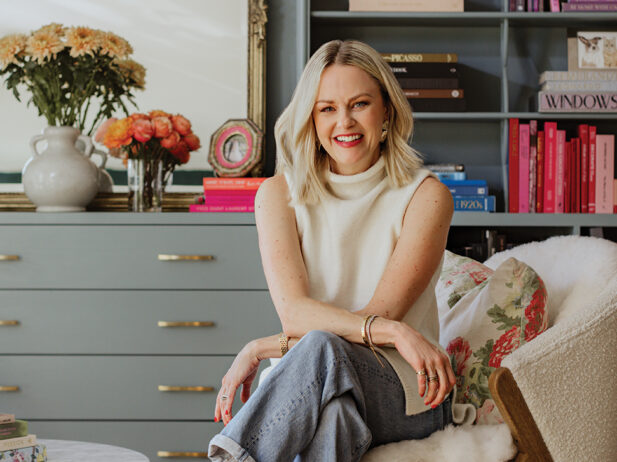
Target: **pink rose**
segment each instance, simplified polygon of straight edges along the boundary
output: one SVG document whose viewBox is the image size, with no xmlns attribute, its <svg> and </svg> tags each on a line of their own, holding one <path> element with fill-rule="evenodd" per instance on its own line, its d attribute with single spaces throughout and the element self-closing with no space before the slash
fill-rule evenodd
<svg viewBox="0 0 617 462">
<path fill-rule="evenodd" d="M 166 137 L 160 141 L 160 143 L 162 147 L 171 151 L 180 141 L 180 136 L 177 132 L 173 131 L 168 137 Z"/>
<path fill-rule="evenodd" d="M 173 127 L 171 122 L 168 117 L 161 116 L 157 116 L 152 119 L 154 126 L 154 137 L 161 139 L 169 137 L 173 131 Z"/>
<path fill-rule="evenodd" d="M 170 151 L 173 156 L 176 157 L 181 164 L 187 163 L 190 157 L 189 151 L 189 147 L 185 141 L 179 141 L 176 146 L 172 149 Z"/>
<path fill-rule="evenodd" d="M 154 133 L 154 127 L 151 121 L 147 119 L 141 118 L 133 121 L 133 137 L 138 141 L 144 143 L 150 140 Z"/>
<path fill-rule="evenodd" d="M 198 150 L 201 146 L 200 144 L 200 140 L 195 134 L 191 133 L 182 138 L 182 139 L 187 145 L 190 151 L 194 151 Z"/>
<path fill-rule="evenodd" d="M 189 120 L 184 117 L 180 115 L 175 115 L 171 117 L 171 120 L 174 130 L 178 132 L 180 135 L 185 136 L 191 133 L 191 124 Z"/>
<path fill-rule="evenodd" d="M 104 138 L 107 131 L 112 124 L 118 120 L 117 118 L 110 118 L 102 124 L 99 127 L 95 133 L 94 140 L 99 143 L 103 143 Z"/>
<path fill-rule="evenodd" d="M 472 353 L 469 342 L 462 337 L 457 337 L 450 341 L 446 349 L 447 353 L 451 356 L 453 364 L 452 364 L 456 376 L 458 377 L 462 376 L 466 367 L 466 361 L 468 360 Z"/>
<path fill-rule="evenodd" d="M 515 325 L 501 336 L 495 343 L 492 351 L 489 356 L 488 366 L 496 368 L 500 367 L 502 359 L 520 346 L 520 326 Z"/>
</svg>

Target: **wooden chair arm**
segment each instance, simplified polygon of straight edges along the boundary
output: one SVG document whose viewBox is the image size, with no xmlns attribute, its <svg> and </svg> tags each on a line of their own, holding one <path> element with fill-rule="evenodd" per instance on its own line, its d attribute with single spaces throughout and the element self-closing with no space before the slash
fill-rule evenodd
<svg viewBox="0 0 617 462">
<path fill-rule="evenodd" d="M 489 377 L 489 388 L 494 401 L 511 432 L 519 452 L 514 461 L 519 462 L 554 462 L 538 428 L 510 370 L 503 367 L 495 370 Z"/>
</svg>

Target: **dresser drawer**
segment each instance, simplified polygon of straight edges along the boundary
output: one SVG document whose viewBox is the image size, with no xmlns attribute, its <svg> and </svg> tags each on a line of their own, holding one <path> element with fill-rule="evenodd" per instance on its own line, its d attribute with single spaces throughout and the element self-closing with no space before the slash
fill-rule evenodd
<svg viewBox="0 0 617 462">
<path fill-rule="evenodd" d="M 171 452 L 195 452 L 206 453 L 210 439 L 224 427 L 221 423 L 207 422 L 111 422 L 29 421 L 30 432 L 42 439 L 56 439 L 85 441 L 119 446 L 127 448 L 143 453 L 153 462 L 185 462 L 189 460 L 209 460 L 206 458 L 168 457 L 160 457 L 156 454 L 160 451 Z"/>
<path fill-rule="evenodd" d="M 267 289 L 261 265 L 255 226 L 70 226 L 0 226 L 0 255 L 16 255 L 20 259 L 0 261 L 0 288 L 129 289 Z M 211 256 L 213 260 L 196 260 L 166 261 L 161 259 L 171 255 L 183 258 Z"/>
<path fill-rule="evenodd" d="M 281 332 L 280 322 L 267 291 L 140 291 L 30 290 L 4 290 L 0 299 L 0 325 L 0 345 L 0 353 L 59 354 L 236 354 L 249 340 Z M 183 322 L 198 322 L 203 324 L 194 327 L 174 326 Z"/>
<path fill-rule="evenodd" d="M 33 419 L 43 419 L 76 420 L 81 419 L 104 420 L 213 420 L 216 396 L 223 376 L 233 361 L 233 357 L 204 357 L 74 356 L 27 356 L 0 356 L 0 386 L 20 387 L 18 391 L 0 393 L 0 408 L 3 412 L 15 414 L 26 420 Z M 185 391 L 172 392 L 159 390 L 159 386 L 190 386 L 213 387 L 212 391 L 205 392 Z M 241 402 L 237 398 L 234 407 L 239 410 Z M 262 369 L 270 363 L 264 360 Z"/>
</svg>

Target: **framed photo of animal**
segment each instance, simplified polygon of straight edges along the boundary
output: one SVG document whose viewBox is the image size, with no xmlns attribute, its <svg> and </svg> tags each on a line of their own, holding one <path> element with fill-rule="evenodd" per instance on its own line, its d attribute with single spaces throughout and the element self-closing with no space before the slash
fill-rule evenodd
<svg viewBox="0 0 617 462">
<path fill-rule="evenodd" d="M 609 69 L 617 71 L 617 31 L 579 31 L 577 34 L 577 50 L 578 60 L 577 64 L 579 69 Z"/>
</svg>

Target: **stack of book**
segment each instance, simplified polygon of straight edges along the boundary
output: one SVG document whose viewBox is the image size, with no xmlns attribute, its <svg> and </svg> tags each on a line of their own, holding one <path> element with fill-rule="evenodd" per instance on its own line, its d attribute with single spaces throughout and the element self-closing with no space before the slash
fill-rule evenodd
<svg viewBox="0 0 617 462">
<path fill-rule="evenodd" d="M 576 71 L 546 71 L 541 74 L 539 79 L 540 87 L 538 94 L 538 112 L 548 112 L 552 113 L 567 112 L 591 112 L 595 113 L 604 112 L 617 112 L 617 70 L 613 71 L 574 70 Z"/>
<path fill-rule="evenodd" d="M 558 129 L 557 123 L 553 121 L 539 122 L 531 119 L 528 123 L 520 123 L 519 119 L 509 119 L 509 200 L 508 209 L 510 213 L 617 213 L 617 171 L 615 171 L 615 135 L 598 135 L 596 126 L 582 123 L 578 124 L 570 137 L 565 129 Z"/>
<path fill-rule="evenodd" d="M 36 436 L 28 433 L 28 425 L 26 421 L 20 420 L 16 420 L 14 414 L 0 414 L 0 460 L 17 461 L 28 461 L 45 462 L 47 458 L 45 445 L 37 444 Z"/>
<path fill-rule="evenodd" d="M 464 95 L 464 91 L 461 87 L 458 68 L 458 56 L 454 53 L 381 53 L 382 57 L 390 66 L 409 102 L 414 112 L 461 112 L 466 110 L 466 101 Z"/>
<path fill-rule="evenodd" d="M 395 12 L 460 12 L 464 11 L 464 0 L 441 0 L 437 2 L 429 0 L 349 0 L 349 11 Z"/>
<path fill-rule="evenodd" d="M 204 193 L 203 200 L 198 204 L 193 204 L 189 206 L 189 212 L 254 212 L 254 200 L 258 189 L 261 184 L 266 178 L 262 177 L 258 178 L 220 178 L 204 177 L 203 182 Z"/>
<path fill-rule="evenodd" d="M 467 179 L 463 164 L 430 164 L 425 166 L 434 173 L 449 189 L 453 196 L 455 211 L 468 211 L 495 212 L 496 208 L 496 197 L 488 194 L 488 186 L 486 180 L 473 180 Z"/>
</svg>

